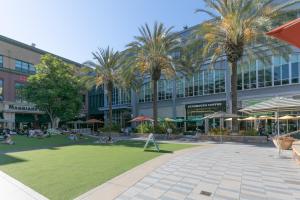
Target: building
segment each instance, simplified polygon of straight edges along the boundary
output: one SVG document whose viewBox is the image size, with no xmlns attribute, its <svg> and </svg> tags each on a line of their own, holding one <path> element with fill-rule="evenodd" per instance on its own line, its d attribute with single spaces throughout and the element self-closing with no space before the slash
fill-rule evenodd
<svg viewBox="0 0 300 200">
<path fill-rule="evenodd" d="M 23 128 L 25 125 L 30 127 L 35 126 L 47 125 L 49 121 L 46 115 L 32 104 L 25 101 L 20 94 L 20 89 L 26 82 L 28 76 L 35 73 L 35 65 L 39 63 L 41 56 L 49 52 L 36 48 L 35 45 L 28 45 L 12 39 L 0 35 L 0 128 Z M 56 56 L 67 62 L 76 66 L 80 66 L 80 64 L 62 57 Z"/>
<path fill-rule="evenodd" d="M 203 64 L 199 73 L 195 74 L 191 77 L 178 76 L 172 80 L 167 80 L 162 77 L 158 84 L 158 115 L 160 118 L 171 117 L 169 118 L 188 119 L 201 118 L 216 111 L 230 111 L 230 72 L 226 58 L 217 63 L 214 69 L 210 68 L 208 63 Z M 249 60 L 246 55 L 238 66 L 238 103 L 240 108 L 253 103 L 277 96 L 293 96 L 300 95 L 300 49 L 294 48 L 288 60 L 283 59 L 280 55 L 273 55 L 269 53 L 272 63 L 267 65 L 257 60 Z M 152 116 L 152 99 L 150 79 L 145 79 L 142 87 L 138 93 L 132 91 L 125 91 L 115 88 L 113 96 L 113 118 L 114 122 L 124 127 L 128 125 L 128 120 L 132 117 L 142 115 Z M 99 88 L 98 90 L 94 90 L 89 93 L 89 115 L 97 118 L 106 119 L 108 111 L 107 96 L 104 88 Z M 193 130 L 197 127 L 206 132 L 213 127 L 217 127 L 220 122 L 218 119 L 207 119 L 203 121 L 184 123 L 186 130 Z M 187 38 L 195 27 L 191 27 L 178 33 L 183 41 Z M 300 3 L 291 8 L 296 11 L 294 17 L 299 16 Z M 283 1 L 277 1 L 278 4 Z"/>
</svg>

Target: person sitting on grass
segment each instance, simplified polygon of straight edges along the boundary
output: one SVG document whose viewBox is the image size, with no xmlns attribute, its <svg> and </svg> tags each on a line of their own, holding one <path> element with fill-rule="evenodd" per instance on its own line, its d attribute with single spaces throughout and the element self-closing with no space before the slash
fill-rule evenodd
<svg viewBox="0 0 300 200">
<path fill-rule="evenodd" d="M 4 137 L 3 145 L 4 144 L 12 145 L 16 143 L 12 140 L 12 139 L 11 135 L 8 133 L 6 133 Z"/>
</svg>

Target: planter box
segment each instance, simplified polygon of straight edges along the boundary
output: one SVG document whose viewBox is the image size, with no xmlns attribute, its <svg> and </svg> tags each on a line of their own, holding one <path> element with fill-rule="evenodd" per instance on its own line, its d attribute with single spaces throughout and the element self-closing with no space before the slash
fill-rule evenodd
<svg viewBox="0 0 300 200">
<path fill-rule="evenodd" d="M 266 136 L 243 136 L 229 135 L 225 135 L 227 136 L 222 136 L 222 141 L 225 142 L 231 142 L 248 143 L 256 143 L 261 144 L 268 143 L 267 138 Z M 203 135 L 199 136 L 200 141 L 201 140 L 214 141 L 220 141 L 221 136 L 216 136 Z"/>
</svg>

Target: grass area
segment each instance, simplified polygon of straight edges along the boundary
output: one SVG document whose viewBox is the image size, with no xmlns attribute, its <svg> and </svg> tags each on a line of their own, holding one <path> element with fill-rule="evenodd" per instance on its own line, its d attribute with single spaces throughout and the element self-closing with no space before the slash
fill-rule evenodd
<svg viewBox="0 0 300 200">
<path fill-rule="evenodd" d="M 45 149 L 8 153 L 0 153 L 0 170 L 2 170 L 50 199 L 56 200 L 65 199 L 72 199 L 124 172 L 134 167 L 158 156 L 164 153 L 170 153 L 176 150 L 190 147 L 193 145 L 179 144 L 159 144 L 162 152 L 158 153 L 154 151 L 143 151 L 144 141 L 121 141 L 111 145 L 105 145 L 93 144 L 92 139 L 88 139 L 79 144 L 75 144 L 63 136 L 56 136 L 49 138 L 40 140 L 35 138 L 17 137 L 14 139 L 17 143 L 12 150 L 21 149 L 24 151 L 27 143 L 27 149 L 42 147 L 49 145 L 49 148 Z M 0 152 L 2 151 L 2 146 L 0 146 Z M 9 147 L 5 147 L 7 152 Z"/>
</svg>

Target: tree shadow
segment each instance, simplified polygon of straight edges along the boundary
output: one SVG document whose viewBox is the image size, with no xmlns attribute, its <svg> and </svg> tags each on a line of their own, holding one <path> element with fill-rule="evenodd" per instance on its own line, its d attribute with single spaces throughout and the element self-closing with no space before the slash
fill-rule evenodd
<svg viewBox="0 0 300 200">
<path fill-rule="evenodd" d="M 16 163 L 21 162 L 25 162 L 28 160 L 17 158 L 13 156 L 5 154 L 0 154 L 0 166 L 5 165 Z"/>
</svg>

